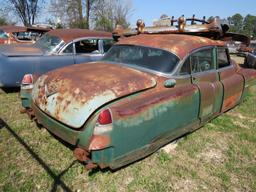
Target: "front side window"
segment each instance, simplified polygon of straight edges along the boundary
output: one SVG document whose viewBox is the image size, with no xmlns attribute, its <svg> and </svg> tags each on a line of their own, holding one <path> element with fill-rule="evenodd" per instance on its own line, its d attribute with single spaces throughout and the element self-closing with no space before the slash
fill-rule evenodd
<svg viewBox="0 0 256 192">
<path fill-rule="evenodd" d="M 230 65 L 228 54 L 228 53 L 227 49 L 223 48 L 218 48 L 218 58 L 217 60 L 218 64 L 218 68 L 221 68 L 226 67 Z"/>
<path fill-rule="evenodd" d="M 86 40 L 82 40 L 75 43 L 75 45 L 76 53 L 80 54 L 89 53 L 99 53 L 98 39 L 84 39 Z"/>
<path fill-rule="evenodd" d="M 210 70 L 215 68 L 214 63 L 214 52 L 212 48 L 210 49 L 206 49 L 198 51 L 194 53 L 190 56 L 191 67 L 192 73 L 202 72 Z"/>
<path fill-rule="evenodd" d="M 130 45 L 114 45 L 105 56 L 103 59 L 104 61 L 113 62 L 121 64 L 126 64 L 131 65 L 137 67 L 142 67 L 147 69 L 154 70 L 159 72 L 168 73 L 172 72 L 175 67 L 179 61 L 178 57 L 172 53 L 164 50 L 154 48 L 138 46 Z"/>
<path fill-rule="evenodd" d="M 63 53 L 70 54 L 74 53 L 73 52 L 73 43 L 69 44 L 63 51 Z"/>
</svg>

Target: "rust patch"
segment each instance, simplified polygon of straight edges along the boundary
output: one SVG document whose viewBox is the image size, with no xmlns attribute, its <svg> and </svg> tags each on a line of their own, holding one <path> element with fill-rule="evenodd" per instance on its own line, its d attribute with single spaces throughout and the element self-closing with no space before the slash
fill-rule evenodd
<svg viewBox="0 0 256 192">
<path fill-rule="evenodd" d="M 34 90 L 38 93 L 34 94 L 34 102 L 44 111 L 55 118 L 73 127 L 77 128 L 81 127 L 84 122 L 90 115 L 95 110 L 102 105 L 117 98 L 146 89 L 156 86 L 156 81 L 153 75 L 126 67 L 117 65 L 102 63 L 98 63 L 83 65 L 76 65 L 52 71 L 43 76 L 36 82 Z"/>
<path fill-rule="evenodd" d="M 76 148 L 73 152 L 74 155 L 76 159 L 80 160 L 79 161 L 83 162 L 89 159 L 88 157 L 89 153 L 85 150 L 81 148 Z"/>
<path fill-rule="evenodd" d="M 139 113 L 147 108 L 149 108 L 154 105 L 158 103 L 162 103 L 166 101 L 168 101 L 172 99 L 178 99 L 182 97 L 184 102 L 184 98 L 189 95 L 191 94 L 191 92 L 197 91 L 197 90 L 196 86 L 194 86 L 189 85 L 181 88 L 177 88 L 174 90 L 170 91 L 169 89 L 165 90 L 166 91 L 160 89 L 160 92 L 157 92 L 155 89 L 153 93 L 151 92 L 146 92 L 141 95 L 141 99 L 137 99 L 133 101 L 133 105 L 131 107 L 129 103 L 127 104 L 125 103 L 122 105 L 119 104 L 118 107 L 113 106 L 113 111 L 115 111 L 116 112 L 118 116 L 123 117 L 133 115 L 135 115 Z"/>
<path fill-rule="evenodd" d="M 94 135 L 94 137 L 93 135 L 89 146 L 89 150 L 98 150 L 103 149 L 109 146 L 109 145 L 111 141 L 109 136 L 105 135 Z"/>
<path fill-rule="evenodd" d="M 225 111 L 232 108 L 233 107 L 237 104 L 241 96 L 241 92 L 240 92 L 236 93 L 236 94 L 229 97 L 224 100 L 223 105 L 223 111 Z"/>
<path fill-rule="evenodd" d="M 122 44 L 131 45 L 146 46 L 166 50 L 175 54 L 182 59 L 183 58 L 189 53 L 195 49 L 206 46 L 225 46 L 224 42 L 220 41 L 212 40 L 208 38 L 201 37 L 181 34 L 154 34 L 150 35 L 146 34 L 143 34 L 139 35 L 126 38 L 122 38 L 117 44 L 122 45 Z"/>
</svg>

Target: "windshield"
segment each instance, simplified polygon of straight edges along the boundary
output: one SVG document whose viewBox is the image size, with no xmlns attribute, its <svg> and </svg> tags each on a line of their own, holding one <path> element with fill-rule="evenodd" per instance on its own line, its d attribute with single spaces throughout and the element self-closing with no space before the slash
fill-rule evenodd
<svg viewBox="0 0 256 192">
<path fill-rule="evenodd" d="M 43 50 L 48 53 L 52 53 L 56 52 L 64 45 L 64 41 L 58 37 L 49 35 L 50 34 L 46 34 L 42 36 L 43 37 L 39 39 L 35 44 L 35 45 Z"/>
<path fill-rule="evenodd" d="M 8 35 L 6 34 L 7 33 L 2 30 L 0 30 L 0 38 L 5 39 L 9 38 L 8 37 Z"/>
<path fill-rule="evenodd" d="M 103 59 L 104 61 L 115 62 L 122 64 L 129 64 L 129 65 L 141 67 L 165 73 L 171 73 L 179 61 L 179 58 L 175 55 L 167 51 L 166 51 L 159 49 L 146 47 L 129 45 L 117 45 L 112 47 Z"/>
</svg>

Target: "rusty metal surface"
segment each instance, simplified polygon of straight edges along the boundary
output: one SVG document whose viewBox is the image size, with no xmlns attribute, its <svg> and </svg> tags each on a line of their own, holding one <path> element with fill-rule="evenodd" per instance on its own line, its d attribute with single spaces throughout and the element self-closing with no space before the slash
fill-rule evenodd
<svg viewBox="0 0 256 192">
<path fill-rule="evenodd" d="M 76 148 L 73 152 L 74 155 L 76 159 L 82 162 L 83 162 L 89 159 L 89 158 L 88 155 L 89 157 L 89 152 L 88 152 L 85 150 L 81 148 Z"/>
<path fill-rule="evenodd" d="M 150 88 L 156 85 L 156 82 L 152 75 L 129 68 L 121 66 L 102 63 L 91 63 L 93 64 L 81 65 L 77 65 L 70 67 L 63 68 L 58 70 L 52 71 L 40 77 L 36 83 L 32 95 L 34 101 L 39 108 L 56 119 L 74 128 L 80 128 L 85 122 L 88 117 L 99 107 L 117 98 Z"/>
<path fill-rule="evenodd" d="M 107 32 L 96 31 L 84 29 L 54 29 L 56 30 L 52 30 L 47 34 L 59 37 L 64 41 L 67 42 L 69 42 L 75 39 L 85 37 L 95 37 L 108 38 L 112 38 L 112 34 Z"/>
<path fill-rule="evenodd" d="M 47 32 L 51 30 L 51 29 L 44 28 L 38 27 L 30 27 L 18 26 L 10 25 L 6 25 L 4 26 L 0 26 L 0 30 L 2 30 L 6 32 L 7 33 L 23 32 L 32 31 L 37 32 L 35 31 L 40 32 L 40 31 L 43 32 Z"/>
<path fill-rule="evenodd" d="M 205 18 L 201 19 L 198 19 L 193 16 L 192 18 L 186 18 L 182 16 L 177 19 L 172 18 L 170 21 L 170 25 L 168 26 L 164 26 L 160 25 L 156 26 L 152 26 L 146 27 L 144 22 L 140 19 L 137 22 L 137 28 L 131 29 L 124 29 L 120 26 L 117 27 L 113 32 L 113 36 L 117 38 L 122 37 L 126 37 L 135 35 L 140 34 L 169 34 L 173 33 L 190 34 L 218 38 L 224 34 L 229 28 L 229 26 L 227 25 L 223 25 L 218 17 L 213 18 L 209 21 L 206 21 Z M 187 21 L 191 21 L 190 25 L 187 24 Z M 200 24 L 196 24 L 196 22 L 200 22 Z M 174 23 L 178 23 L 175 26 Z"/>
<path fill-rule="evenodd" d="M 168 102 L 169 100 L 182 99 L 181 97 L 185 98 L 191 96 L 191 93 L 193 93 L 197 91 L 197 90 L 196 86 L 183 85 L 183 86 L 175 88 L 175 91 L 171 91 L 161 86 L 161 83 L 158 83 L 159 86 L 155 87 L 155 89 L 150 90 L 141 94 L 141 95 L 137 97 L 137 99 L 130 102 L 126 100 L 121 101 L 111 107 L 114 116 L 116 116 L 118 120 L 129 117 L 133 116 L 137 116 L 140 114 L 138 113 L 143 113 L 156 104 Z M 150 118 L 149 116 L 147 117 L 145 115 L 145 118 Z"/>
<path fill-rule="evenodd" d="M 223 84 L 224 89 L 224 93 L 222 109 L 221 111 L 223 112 L 228 110 L 235 106 L 237 104 L 238 104 L 242 95 L 244 87 L 244 79 L 242 75 L 238 74 L 237 73 L 236 68 L 237 70 L 237 65 L 233 66 L 235 67 L 225 69 L 220 71 L 220 79 Z"/>
<path fill-rule="evenodd" d="M 89 151 L 94 150 L 98 150 L 103 149 L 107 147 L 108 147 L 111 142 L 111 140 L 109 136 L 105 135 L 93 135 L 91 140 L 90 142 Z"/>
<path fill-rule="evenodd" d="M 125 38 L 121 38 L 117 44 L 122 45 L 122 44 L 131 45 L 136 45 L 145 46 L 162 49 L 169 51 L 175 54 L 182 59 L 184 57 L 192 51 L 198 48 L 200 48 L 206 46 L 224 46 L 225 44 L 224 42 L 220 41 L 212 40 L 208 38 L 201 37 L 188 35 L 172 34 L 156 34 L 152 35 L 140 34 L 142 35 L 133 36 Z"/>
</svg>

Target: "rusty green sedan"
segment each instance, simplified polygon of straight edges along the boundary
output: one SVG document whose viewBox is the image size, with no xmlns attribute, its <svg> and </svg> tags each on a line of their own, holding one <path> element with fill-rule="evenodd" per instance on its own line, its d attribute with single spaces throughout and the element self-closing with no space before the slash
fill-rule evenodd
<svg viewBox="0 0 256 192">
<path fill-rule="evenodd" d="M 95 167 L 116 169 L 150 155 L 164 145 L 187 133 L 195 130 L 214 118 L 241 103 L 248 92 L 249 88 L 256 85 L 256 70 L 246 69 L 241 68 L 230 59 L 227 47 L 223 42 L 198 36 L 175 34 L 142 34 L 122 39 L 114 46 L 110 50 L 101 61 L 85 65 L 75 65 L 52 71 L 41 76 L 34 85 L 32 96 L 32 107 L 36 120 L 56 136 L 74 146 L 74 155 L 79 161 L 84 162 L 89 169 Z"/>
</svg>

